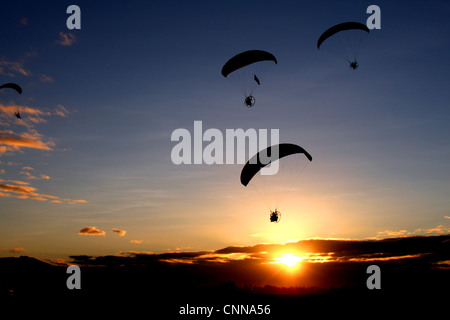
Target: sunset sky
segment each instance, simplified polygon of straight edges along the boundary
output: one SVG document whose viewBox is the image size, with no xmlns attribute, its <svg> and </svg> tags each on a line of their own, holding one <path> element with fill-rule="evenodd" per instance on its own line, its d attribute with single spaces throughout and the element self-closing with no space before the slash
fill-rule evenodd
<svg viewBox="0 0 450 320">
<path fill-rule="evenodd" d="M 416 235 L 437 235 L 450 233 L 450 174 L 449 5 L 442 1 L 418 2 L 365 1 L 226 1 L 135 1 L 11 1 L 3 4 L 0 13 L 0 84 L 14 82 L 23 88 L 21 96 L 11 89 L 0 89 L 0 257 L 25 255 L 53 259 L 79 255 L 110 255 L 126 252 L 158 253 L 215 250 L 231 246 L 252 246 L 260 244 L 277 244 L 310 238 L 369 239 Z M 184 128 L 193 133 L 194 121 L 202 121 L 203 129 L 279 129 L 281 142 L 298 143 L 314 158 L 295 178 L 295 187 L 281 205 L 282 219 L 278 224 L 270 223 L 266 199 L 252 189 L 241 185 L 239 178 L 242 164 L 212 165 L 174 165 L 171 158 L 173 130 Z M 349 70 L 348 63 L 331 54 L 317 50 L 316 43 L 321 33 L 331 26 L 344 21 L 367 21 L 366 9 L 373 3 L 381 8 L 381 30 L 373 30 L 365 37 L 358 59 L 360 68 Z M 279 60 L 265 75 L 262 85 L 254 93 L 258 103 L 252 108 L 244 108 L 242 93 L 221 76 L 220 69 L 234 54 L 251 49 L 267 50 Z M 75 3 L 81 8 L 81 30 L 66 29 L 67 7 Z M 18 110 L 23 119 L 14 117 Z"/>
</svg>

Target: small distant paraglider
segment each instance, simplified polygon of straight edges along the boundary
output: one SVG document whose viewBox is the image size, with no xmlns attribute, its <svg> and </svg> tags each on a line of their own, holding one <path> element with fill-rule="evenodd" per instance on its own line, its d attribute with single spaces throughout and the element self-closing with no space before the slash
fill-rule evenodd
<svg viewBox="0 0 450 320">
<path fill-rule="evenodd" d="M 353 70 L 355 70 L 359 67 L 357 59 L 361 43 L 365 35 L 370 32 L 367 26 L 358 22 L 344 22 L 331 27 L 321 34 L 317 42 L 317 48 L 320 49 L 322 45 L 326 46 L 329 51 L 331 51 L 338 56 L 345 59 L 349 63 L 349 67 Z"/>
<path fill-rule="evenodd" d="M 22 89 L 18 84 L 12 83 L 7 83 L 0 86 L 0 89 L 9 88 L 15 90 L 16 92 L 20 94 L 22 93 Z M 14 113 L 17 119 L 22 119 L 20 114 L 19 111 L 17 111 Z"/>
<path fill-rule="evenodd" d="M 222 68 L 221 73 L 224 77 L 229 79 L 233 82 L 237 83 L 240 88 L 243 92 L 245 96 L 244 103 L 245 107 L 252 107 L 255 103 L 256 100 L 252 94 L 255 87 L 261 85 L 261 82 L 254 71 L 258 71 L 257 74 L 263 69 L 262 62 L 273 62 L 277 65 L 277 60 L 274 55 L 266 51 L 260 50 L 250 50 L 248 51 L 242 52 L 234 56 L 226 62 Z"/>
</svg>

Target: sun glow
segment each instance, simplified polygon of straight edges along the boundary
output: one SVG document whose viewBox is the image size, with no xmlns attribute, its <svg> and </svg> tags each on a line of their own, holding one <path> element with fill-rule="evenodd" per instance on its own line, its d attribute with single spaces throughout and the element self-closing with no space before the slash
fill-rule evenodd
<svg viewBox="0 0 450 320">
<path fill-rule="evenodd" d="M 298 262 L 302 261 L 305 258 L 303 257 L 297 256 L 290 254 L 283 254 L 283 256 L 276 258 L 275 259 L 276 263 L 280 263 L 285 265 L 290 268 L 292 268 L 298 264 Z"/>
</svg>

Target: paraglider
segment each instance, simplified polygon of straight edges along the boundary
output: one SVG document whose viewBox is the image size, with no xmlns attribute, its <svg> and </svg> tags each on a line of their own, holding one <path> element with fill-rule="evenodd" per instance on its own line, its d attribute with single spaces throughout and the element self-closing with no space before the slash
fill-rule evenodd
<svg viewBox="0 0 450 320">
<path fill-rule="evenodd" d="M 281 166 L 280 170 L 274 176 L 267 175 L 267 180 L 262 181 L 258 181 L 261 185 L 261 191 L 267 190 L 267 194 L 262 194 L 263 198 L 269 198 L 269 196 L 274 196 L 271 188 L 265 188 L 268 185 L 275 187 L 278 190 L 283 189 L 284 185 L 286 181 L 271 179 L 278 175 L 283 176 L 283 168 L 287 171 L 284 175 L 284 178 L 299 180 L 295 175 L 295 169 L 301 169 L 301 162 L 305 160 L 312 161 L 312 156 L 303 148 L 295 144 L 285 143 L 271 146 L 259 152 L 250 159 L 244 166 L 241 172 L 240 177 L 241 184 L 245 186 L 249 185 L 250 183 L 259 172 L 263 168 L 270 164 L 285 158 L 293 158 L 292 163 L 288 164 L 290 168 Z M 274 210 L 270 209 L 270 222 L 279 222 L 281 215 L 280 211 L 275 206 Z M 262 161 L 265 157 L 268 161 Z M 270 159 L 267 158 L 270 153 Z"/>
<path fill-rule="evenodd" d="M 21 94 L 22 92 L 22 88 L 18 85 L 14 83 L 7 83 L 2 85 L 1 84 L 0 89 L 7 88 L 9 88 L 15 90 L 17 93 Z M 14 113 L 17 119 L 22 119 L 20 114 L 19 111 L 17 111 Z"/>
<path fill-rule="evenodd" d="M 275 210 L 270 212 L 270 222 L 278 223 L 281 219 L 281 214 L 276 208 Z"/>
<path fill-rule="evenodd" d="M 343 58 L 348 62 L 351 69 L 356 70 L 358 67 L 357 57 L 361 43 L 365 35 L 370 32 L 369 28 L 364 24 L 357 22 L 346 22 L 335 25 L 322 33 L 317 42 L 317 48 L 319 49 L 323 46 L 337 55 Z"/>
<path fill-rule="evenodd" d="M 260 50 L 249 50 L 236 55 L 227 61 L 222 68 L 221 73 L 225 78 L 229 79 L 233 82 L 237 83 L 245 95 L 244 104 L 247 107 L 252 107 L 255 103 L 255 99 L 252 94 L 256 86 L 261 84 L 261 81 L 254 71 L 258 71 L 259 76 L 265 62 L 273 62 L 277 65 L 277 60 L 274 55 L 266 51 Z"/>
</svg>

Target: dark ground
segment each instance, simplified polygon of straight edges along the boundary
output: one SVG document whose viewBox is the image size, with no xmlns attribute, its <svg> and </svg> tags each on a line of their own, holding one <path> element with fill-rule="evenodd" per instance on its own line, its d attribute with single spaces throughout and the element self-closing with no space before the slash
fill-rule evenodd
<svg viewBox="0 0 450 320">
<path fill-rule="evenodd" d="M 314 252 L 333 252 L 334 261 L 323 263 L 302 263 L 301 267 L 307 280 L 315 280 L 318 285 L 314 287 L 299 287 L 294 285 L 288 288 L 263 285 L 255 283 L 268 283 L 268 273 L 261 273 L 262 267 L 261 260 L 253 258 L 223 263 L 211 258 L 202 259 L 204 252 L 194 252 L 91 257 L 87 256 L 71 256 L 71 262 L 80 266 L 81 276 L 81 289 L 68 290 L 66 283 L 71 274 L 67 274 L 67 265 L 58 265 L 26 256 L 0 258 L 0 304 L 2 312 L 11 311 L 21 318 L 40 315 L 50 318 L 73 317 L 91 319 L 113 317 L 153 319 L 236 319 L 309 319 L 313 317 L 324 319 L 328 317 L 402 319 L 420 314 L 428 319 L 439 317 L 448 317 L 448 304 L 450 300 L 450 235 L 397 238 L 372 241 L 307 240 L 292 244 L 288 248 L 307 247 Z M 381 269 L 381 289 L 368 290 L 366 283 L 368 265 L 376 264 Z M 268 250 L 274 246 L 230 247 L 218 250 L 214 253 L 250 252 L 256 254 L 262 250 Z M 180 314 L 186 306 L 189 311 L 198 307 L 208 307 L 213 310 L 211 314 L 184 315 Z M 250 314 L 226 314 L 232 312 L 232 306 L 236 307 L 245 306 Z M 169 258 L 178 260 L 187 259 L 182 263 L 167 262 Z"/>
</svg>

